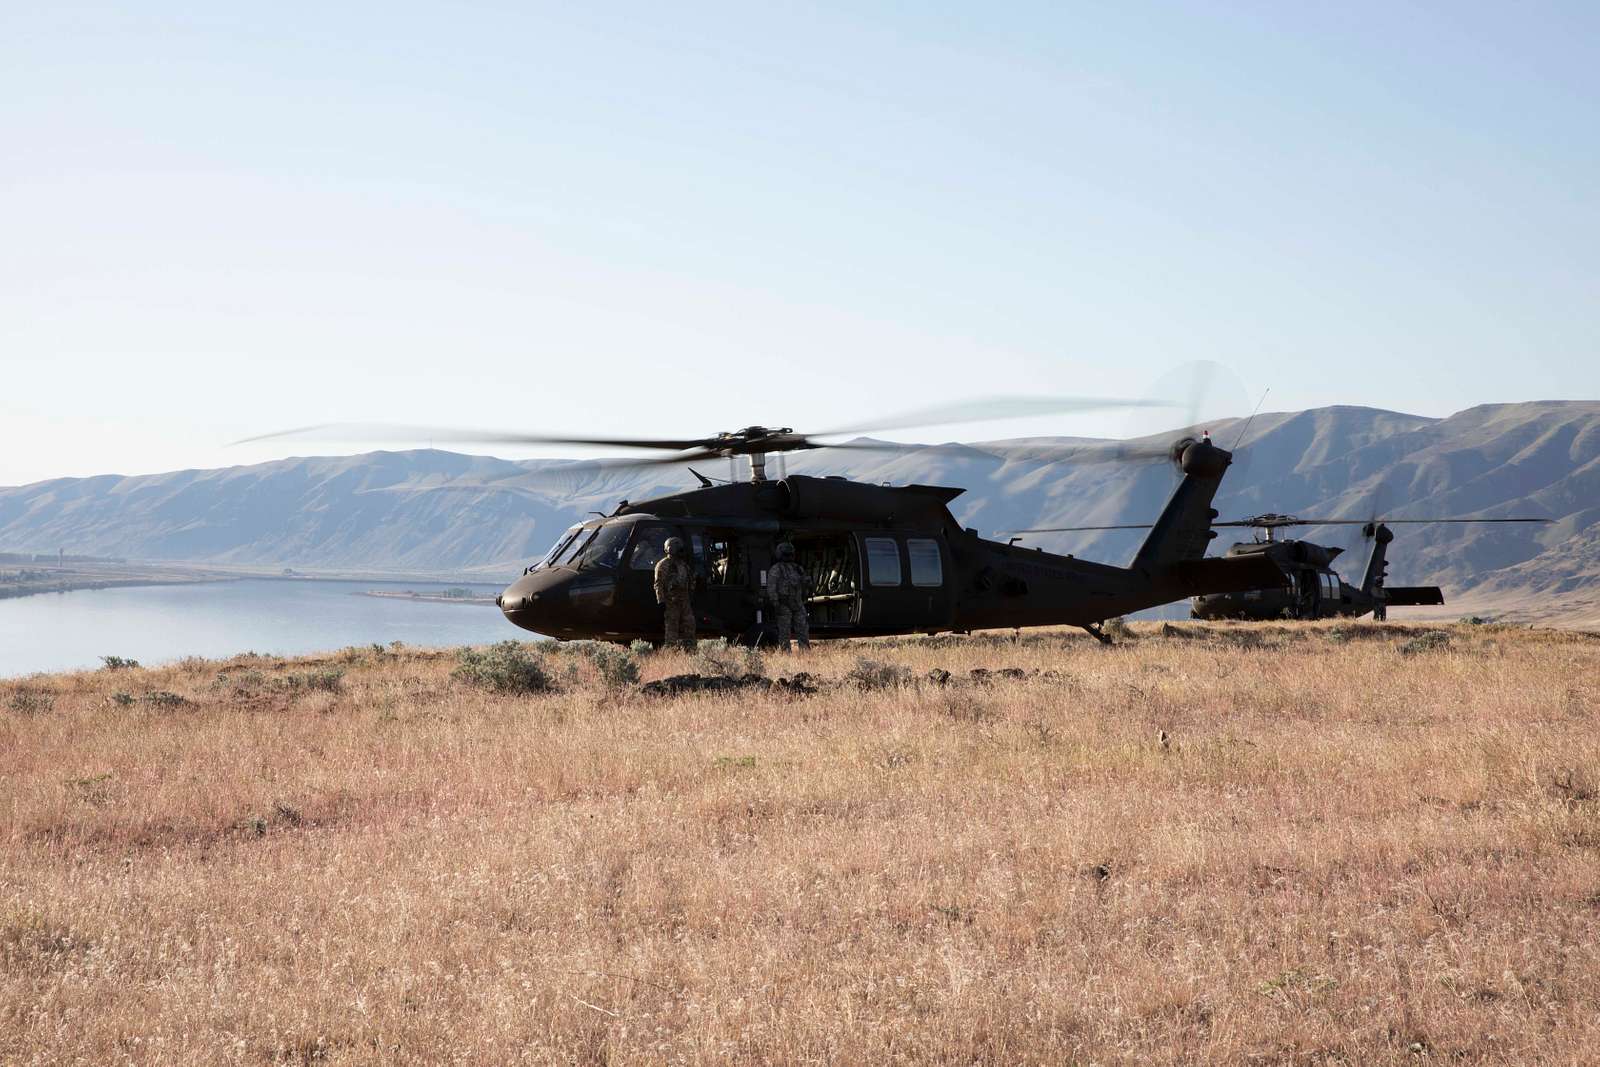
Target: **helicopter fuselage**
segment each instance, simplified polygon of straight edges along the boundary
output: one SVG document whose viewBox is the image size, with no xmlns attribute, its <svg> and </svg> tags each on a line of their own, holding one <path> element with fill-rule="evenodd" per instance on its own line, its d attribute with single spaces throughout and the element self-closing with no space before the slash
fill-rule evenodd
<svg viewBox="0 0 1600 1067">
<path fill-rule="evenodd" d="M 1282 581 L 1269 561 L 1200 560 L 1209 533 L 1209 503 L 1228 456 L 1207 443 L 1193 451 L 1192 472 L 1169 505 L 1170 519 L 1153 555 L 1142 566 L 1118 567 L 985 539 L 958 524 L 946 506 L 962 489 L 916 485 L 893 487 L 806 476 L 714 486 L 633 504 L 625 502 L 610 516 L 574 526 L 497 599 L 504 614 L 518 627 L 563 639 L 658 640 L 662 616 L 653 594 L 653 570 L 668 537 L 677 536 L 690 545 L 697 581 L 693 602 L 699 634 L 757 643 L 769 632 L 764 587 L 777 543 L 788 541 L 809 580 L 808 610 L 813 638 L 846 637 L 1054 625 L 1092 626 L 1106 619 L 1206 591 L 1253 588 Z"/>
<path fill-rule="evenodd" d="M 1393 537 L 1385 527 L 1373 546 L 1379 551 L 1376 561 L 1368 560 L 1368 589 L 1346 582 L 1330 565 L 1344 550 L 1295 539 L 1259 541 L 1232 545 L 1225 558 L 1257 556 L 1273 559 L 1283 574 L 1282 582 L 1272 587 L 1228 593 L 1197 595 L 1191 599 L 1191 618 L 1199 619 L 1271 620 L 1357 617 L 1370 613 L 1382 620 L 1389 606 L 1443 604 L 1443 596 L 1437 587 L 1385 587 L 1382 580 L 1386 567 L 1381 551 Z"/>
</svg>

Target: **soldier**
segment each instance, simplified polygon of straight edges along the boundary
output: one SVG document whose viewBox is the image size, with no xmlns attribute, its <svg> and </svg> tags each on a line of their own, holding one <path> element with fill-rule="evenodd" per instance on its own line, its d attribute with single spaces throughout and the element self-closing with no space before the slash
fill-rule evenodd
<svg viewBox="0 0 1600 1067">
<path fill-rule="evenodd" d="M 768 572 L 766 595 L 772 608 L 778 643 L 785 651 L 791 650 L 791 632 L 803 650 L 810 647 L 806 597 L 807 575 L 794 561 L 794 546 L 786 542 L 776 545 L 776 561 Z"/>
<path fill-rule="evenodd" d="M 664 646 L 680 645 L 687 650 L 695 649 L 695 618 L 691 600 L 694 577 L 692 565 L 687 557 L 687 546 L 680 537 L 669 537 L 665 543 L 665 555 L 654 567 L 654 589 L 657 602 L 664 607 Z"/>
</svg>

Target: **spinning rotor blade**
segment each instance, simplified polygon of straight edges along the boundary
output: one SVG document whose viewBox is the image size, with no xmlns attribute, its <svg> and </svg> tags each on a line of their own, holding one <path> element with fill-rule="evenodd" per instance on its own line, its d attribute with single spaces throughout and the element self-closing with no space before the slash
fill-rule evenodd
<svg viewBox="0 0 1600 1067">
<path fill-rule="evenodd" d="M 1210 525 L 1214 528 L 1281 528 L 1297 526 L 1347 525 L 1363 527 L 1380 523 L 1386 525 L 1398 524 L 1467 523 L 1550 523 L 1556 521 L 1548 518 L 1486 518 L 1482 519 L 1460 518 L 1428 519 L 1303 519 L 1284 517 L 1281 519 L 1254 519 L 1214 522 Z M 1040 533 L 1094 531 L 1129 529 L 1150 529 L 1155 524 L 1104 525 L 1003 530 L 997 532 L 1009 535 Z"/>
<path fill-rule="evenodd" d="M 253 436 L 232 442 L 238 444 L 296 438 L 364 442 L 445 442 L 486 445 L 576 445 L 656 450 L 683 453 L 660 461 L 636 461 L 644 466 L 704 460 L 713 456 L 756 455 L 828 448 L 898 452 L 967 450 L 965 445 L 904 445 L 888 442 L 832 442 L 819 439 L 918 427 L 1114 409 L 1175 407 L 1166 400 L 1046 396 L 993 396 L 907 411 L 855 425 L 836 427 L 811 435 L 758 426 L 702 438 L 655 438 L 546 434 L 379 423 L 326 423 Z M 996 445 L 978 450 L 1007 459 L 1086 462 L 1132 462 L 1173 456 L 1169 446 L 1040 443 L 1036 445 Z"/>
<path fill-rule="evenodd" d="M 996 531 L 1005 535 L 1016 535 L 1038 533 L 1065 532 L 1099 531 L 1133 529 L 1150 529 L 1155 524 L 1118 524 L 1114 525 L 1104 525 L 1050 528 L 1034 528 Z"/>
<path fill-rule="evenodd" d="M 1114 399 L 1082 397 L 990 396 L 955 403 L 916 409 L 856 424 L 816 432 L 808 436 L 823 437 L 866 434 L 894 430 L 1046 415 L 1078 413 L 1139 407 L 1172 407 L 1168 401 L 1145 399 Z"/>
<path fill-rule="evenodd" d="M 698 450 L 688 453 L 652 458 L 631 459 L 627 458 L 584 460 L 562 465 L 536 469 L 518 477 L 530 480 L 553 480 L 565 476 L 591 474 L 597 472 L 624 473 L 640 472 L 706 460 L 720 456 L 719 452 L 708 450 Z"/>
<path fill-rule="evenodd" d="M 1131 463 L 1170 458 L 1171 446 L 1159 446 L 1103 444 L 1066 444 L 1048 443 L 1007 445 L 997 444 L 969 444 L 953 443 L 930 445 L 875 441 L 847 442 L 820 444 L 815 447 L 832 450 L 929 455 L 954 455 L 958 456 L 987 455 L 1010 461 L 1041 461 L 1047 463 Z"/>
<path fill-rule="evenodd" d="M 1544 518 L 1509 517 L 1511 518 L 1462 518 L 1410 519 L 1378 518 L 1377 522 L 1385 525 L 1404 524 L 1469 523 L 1554 523 L 1554 519 Z"/>
<path fill-rule="evenodd" d="M 516 475 L 516 482 L 490 483 L 453 482 L 415 485 L 404 484 L 373 488 L 363 492 L 452 492 L 473 493 L 496 492 L 543 496 L 536 486 L 569 478 L 591 476 L 597 473 L 614 473 L 625 474 L 648 471 L 697 461 L 715 455 L 710 453 L 699 453 L 691 455 L 632 460 L 628 459 L 577 461 L 556 466 L 540 468 Z"/>
<path fill-rule="evenodd" d="M 373 423 L 330 423 L 303 427 L 245 438 L 231 443 L 236 445 L 276 439 L 301 438 L 358 442 L 391 442 L 440 440 L 458 443 L 496 444 L 562 444 L 672 450 L 676 451 L 707 447 L 709 439 L 667 439 L 546 435 L 440 427 Z"/>
<path fill-rule="evenodd" d="M 1352 525 L 1356 526 L 1409 524 L 1474 523 L 1550 523 L 1556 521 L 1549 518 L 1450 518 L 1428 519 L 1402 519 L 1378 517 L 1374 519 L 1297 519 L 1285 522 L 1264 523 L 1243 521 L 1212 523 L 1213 527 L 1238 526 L 1264 527 L 1269 525 L 1278 527 Z"/>
</svg>

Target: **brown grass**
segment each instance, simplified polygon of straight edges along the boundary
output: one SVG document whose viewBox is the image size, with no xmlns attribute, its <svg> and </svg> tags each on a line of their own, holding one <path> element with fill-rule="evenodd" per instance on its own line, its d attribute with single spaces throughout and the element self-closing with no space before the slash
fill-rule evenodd
<svg viewBox="0 0 1600 1067">
<path fill-rule="evenodd" d="M 750 690 L 655 699 L 603 688 L 587 665 L 555 695 L 493 696 L 452 681 L 446 653 L 352 654 L 320 660 L 207 662 L 0 682 L 0 1062 L 316 1062 L 1579 1063 L 1600 1059 L 1600 642 L 1587 635 L 1462 626 L 1441 648 L 1400 626 L 1186 627 L 1164 637 L 1158 624 L 1115 649 L 1062 633 L 854 643 L 766 661 L 772 673 L 806 669 L 825 681 L 816 696 Z M 865 690 L 844 681 L 861 656 L 910 669 L 913 684 Z M 685 670 L 684 656 L 646 657 L 646 680 Z M 972 684 L 972 667 L 1040 672 Z M 923 679 L 936 666 L 955 674 L 944 687 Z"/>
</svg>

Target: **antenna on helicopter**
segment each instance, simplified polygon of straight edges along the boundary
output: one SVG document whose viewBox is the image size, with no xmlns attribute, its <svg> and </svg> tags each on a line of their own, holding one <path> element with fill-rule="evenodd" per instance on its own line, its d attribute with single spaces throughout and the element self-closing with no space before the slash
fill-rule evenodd
<svg viewBox="0 0 1600 1067">
<path fill-rule="evenodd" d="M 1261 408 L 1267 396 L 1270 392 L 1270 386 L 1263 393 L 1257 404 L 1243 425 L 1230 451 L 1237 451 L 1251 423 Z"/>
</svg>

